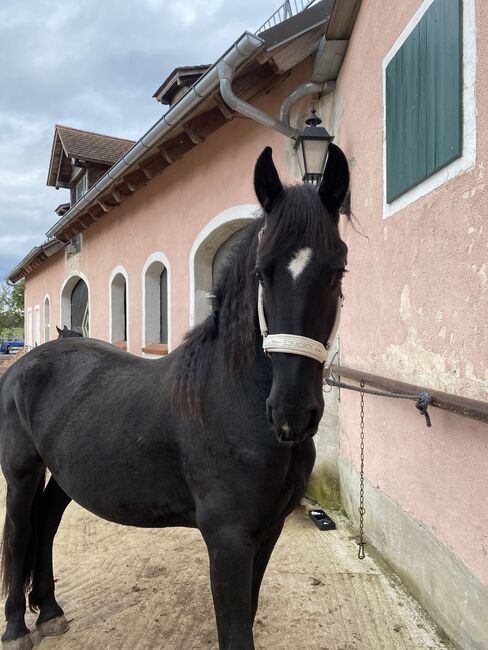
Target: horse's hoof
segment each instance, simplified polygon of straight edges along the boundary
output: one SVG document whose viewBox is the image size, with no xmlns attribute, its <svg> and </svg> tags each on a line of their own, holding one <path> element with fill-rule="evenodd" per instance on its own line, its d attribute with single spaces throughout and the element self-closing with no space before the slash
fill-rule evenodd
<svg viewBox="0 0 488 650">
<path fill-rule="evenodd" d="M 24 635 L 24 636 L 11 640 L 2 641 L 2 650 L 31 650 L 33 647 L 33 643 L 29 634 Z"/>
<path fill-rule="evenodd" d="M 36 628 L 41 636 L 57 636 L 62 634 L 66 632 L 69 628 L 69 624 L 64 615 L 62 615 L 57 617 L 39 624 L 36 624 Z"/>
</svg>

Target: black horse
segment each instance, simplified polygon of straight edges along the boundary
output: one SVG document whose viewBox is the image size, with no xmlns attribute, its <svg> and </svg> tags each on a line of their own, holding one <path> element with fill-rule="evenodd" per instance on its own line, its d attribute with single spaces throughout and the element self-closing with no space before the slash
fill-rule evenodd
<svg viewBox="0 0 488 650">
<path fill-rule="evenodd" d="M 198 526 L 207 544 L 220 650 L 250 650 L 254 648 L 252 629 L 263 575 L 286 518 L 302 499 L 315 458 L 313 437 L 323 410 L 321 361 L 291 353 L 263 353 L 257 306 L 259 283 L 263 288 L 264 310 L 270 334 L 283 332 L 326 344 L 336 317 L 347 250 L 338 233 L 339 208 L 349 185 L 348 163 L 340 149 L 331 144 L 323 182 L 318 190 L 302 185 L 282 187 L 268 147 L 261 153 L 255 167 L 255 188 L 264 215 L 248 226 L 225 271 L 215 284 L 212 314 L 192 331 L 178 349 L 161 361 L 150 361 L 127 354 L 103 342 L 82 338 L 61 339 L 39 346 L 17 362 L 0 382 L 0 459 L 8 486 L 3 545 L 3 570 L 7 627 L 2 639 L 5 648 L 32 648 L 32 643 L 24 620 L 27 592 L 31 609 L 39 611 L 36 626 L 42 635 L 60 634 L 69 627 L 54 594 L 52 543 L 65 508 L 72 499 L 96 515 L 121 524 L 144 527 Z M 46 487 L 45 468 L 52 472 Z"/>
<path fill-rule="evenodd" d="M 79 332 L 75 330 L 72 330 L 68 329 L 66 325 L 61 329 L 57 326 L 56 325 L 56 329 L 58 333 L 58 339 L 67 338 L 72 338 L 81 337 L 84 335 Z"/>
</svg>

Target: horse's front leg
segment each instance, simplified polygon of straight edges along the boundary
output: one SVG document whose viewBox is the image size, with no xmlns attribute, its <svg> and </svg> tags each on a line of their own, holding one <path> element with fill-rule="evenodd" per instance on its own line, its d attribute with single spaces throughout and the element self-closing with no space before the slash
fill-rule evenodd
<svg viewBox="0 0 488 650">
<path fill-rule="evenodd" d="M 209 551 L 211 584 L 217 623 L 220 650 L 255 650 L 252 631 L 252 621 L 253 617 L 252 602 L 253 564 L 256 547 L 251 537 L 241 530 L 237 529 L 220 528 L 210 533 L 202 530 Z"/>
</svg>

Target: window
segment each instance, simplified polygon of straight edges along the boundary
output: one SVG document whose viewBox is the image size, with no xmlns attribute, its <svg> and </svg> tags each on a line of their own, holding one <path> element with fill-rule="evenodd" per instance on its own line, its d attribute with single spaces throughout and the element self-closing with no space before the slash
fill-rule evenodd
<svg viewBox="0 0 488 650">
<path fill-rule="evenodd" d="M 77 272 L 67 278 L 62 288 L 60 296 L 61 310 L 61 327 L 65 326 L 78 332 L 87 338 L 89 335 L 89 290 L 88 283 L 85 277 Z"/>
<path fill-rule="evenodd" d="M 77 203 L 88 190 L 88 174 L 85 172 L 77 182 L 75 189 L 75 199 Z"/>
<path fill-rule="evenodd" d="M 44 341 L 46 342 L 50 340 L 50 301 L 47 295 L 44 302 Z"/>
<path fill-rule="evenodd" d="M 390 203 L 416 185 L 462 155 L 462 90 L 462 31 L 461 0 L 434 0 L 388 64 L 386 71 L 386 201 Z"/>
<path fill-rule="evenodd" d="M 155 253 L 148 258 L 143 271 L 143 289 L 144 293 L 143 312 L 143 345 L 142 350 L 145 355 L 156 356 L 167 354 L 169 341 L 169 284 L 167 261 L 163 254 Z"/>
<path fill-rule="evenodd" d="M 128 332 L 127 309 L 127 286 L 126 279 L 123 273 L 119 271 L 114 275 L 110 286 L 111 298 L 111 326 L 110 339 L 112 343 L 124 349 L 127 349 Z"/>
<path fill-rule="evenodd" d="M 252 204 L 245 204 L 229 208 L 212 219 L 200 232 L 194 242 L 190 254 L 190 327 L 205 320 L 211 309 L 208 295 L 212 290 L 214 278 L 218 276 L 220 268 L 225 261 L 233 245 L 239 236 L 235 234 L 254 220 L 260 213 L 259 207 Z"/>
<path fill-rule="evenodd" d="M 88 288 L 85 282 L 80 278 L 73 287 L 70 299 L 71 313 L 71 318 L 69 328 L 81 333 L 85 336 L 88 336 L 88 320 L 89 316 L 88 311 Z"/>
<path fill-rule="evenodd" d="M 26 345 L 28 349 L 32 348 L 33 344 L 33 312 L 32 308 L 27 308 L 26 339 Z"/>
<path fill-rule="evenodd" d="M 38 346 L 41 342 L 41 335 L 40 312 L 40 306 L 36 305 L 34 309 L 34 346 Z"/>
</svg>

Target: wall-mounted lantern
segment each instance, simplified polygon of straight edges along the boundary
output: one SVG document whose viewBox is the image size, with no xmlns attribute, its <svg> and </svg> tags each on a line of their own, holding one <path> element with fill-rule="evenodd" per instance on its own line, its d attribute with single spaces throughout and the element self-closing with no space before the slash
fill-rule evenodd
<svg viewBox="0 0 488 650">
<path fill-rule="evenodd" d="M 321 181 L 324 172 L 327 159 L 328 147 L 333 138 L 324 127 L 319 126 L 322 121 L 316 114 L 315 108 L 312 108 L 311 114 L 305 121 L 306 126 L 303 131 L 296 139 L 294 147 L 297 154 L 303 181 L 312 185 L 318 185 Z"/>
</svg>

